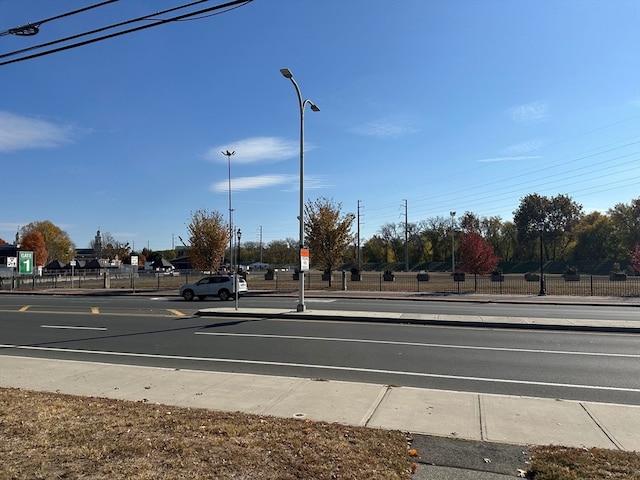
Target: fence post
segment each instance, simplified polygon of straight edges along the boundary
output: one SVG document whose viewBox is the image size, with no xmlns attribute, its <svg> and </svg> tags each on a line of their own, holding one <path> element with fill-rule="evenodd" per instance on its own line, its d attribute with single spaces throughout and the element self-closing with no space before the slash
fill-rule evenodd
<svg viewBox="0 0 640 480">
<path fill-rule="evenodd" d="M 590 288 L 591 296 L 594 296 L 593 281 L 593 275 L 590 275 Z"/>
</svg>

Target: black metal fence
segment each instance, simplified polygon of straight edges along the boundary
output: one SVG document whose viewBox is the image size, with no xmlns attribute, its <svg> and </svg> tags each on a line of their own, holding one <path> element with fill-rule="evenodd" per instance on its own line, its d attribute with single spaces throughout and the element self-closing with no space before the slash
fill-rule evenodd
<svg viewBox="0 0 640 480">
<path fill-rule="evenodd" d="M 434 273 L 422 274 L 398 272 L 388 276 L 380 272 L 363 272 L 356 277 L 347 272 L 335 272 L 330 276 L 317 272 L 306 272 L 305 277 L 305 288 L 309 290 L 334 290 L 394 292 L 452 293 L 467 294 L 472 293 L 498 295 L 504 294 L 535 295 L 540 293 L 541 287 L 538 275 L 526 277 L 519 274 L 504 275 L 499 277 L 466 275 L 455 280 L 453 275 L 445 273 Z M 177 295 L 180 285 L 197 281 L 204 274 L 194 271 L 184 271 L 171 274 L 149 272 L 138 272 L 133 275 L 129 272 L 116 273 L 84 272 L 78 275 L 62 274 L 46 274 L 42 276 L 2 277 L 0 284 L 2 290 L 83 289 L 140 290 L 174 290 Z M 628 276 L 623 279 L 597 275 L 580 275 L 570 279 L 560 275 L 544 275 L 544 287 L 548 295 L 595 296 L 640 297 L 640 276 Z M 293 272 L 275 272 L 272 279 L 267 279 L 264 272 L 252 272 L 246 276 L 249 291 L 293 291 L 298 289 L 299 281 Z"/>
<path fill-rule="evenodd" d="M 421 274 L 400 272 L 388 277 L 380 272 L 364 272 L 357 276 L 353 276 L 349 273 L 335 272 L 329 277 L 320 273 L 305 273 L 305 288 L 311 290 L 341 290 L 364 291 L 395 292 L 451 293 L 506 294 L 533 295 L 540 293 L 541 287 L 539 276 L 533 276 L 528 279 L 523 275 L 502 275 L 501 277 L 465 275 L 455 280 L 453 275 L 445 273 L 437 273 Z M 544 275 L 545 294 L 554 295 L 640 297 L 640 276 L 628 276 L 625 281 L 611 280 L 609 276 L 580 275 L 579 279 L 567 280 L 561 275 Z M 275 273 L 273 280 L 265 280 L 264 275 L 254 274 L 247 277 L 249 290 L 296 290 L 300 282 L 295 275 L 289 272 Z"/>
</svg>

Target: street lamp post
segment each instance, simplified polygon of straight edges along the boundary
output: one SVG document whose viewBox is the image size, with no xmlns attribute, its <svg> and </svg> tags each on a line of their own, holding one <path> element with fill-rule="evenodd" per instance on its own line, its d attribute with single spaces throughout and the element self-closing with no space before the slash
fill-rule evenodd
<svg viewBox="0 0 640 480">
<path fill-rule="evenodd" d="M 546 294 L 545 284 L 544 277 L 544 271 L 543 248 L 543 242 L 544 222 L 538 222 L 538 228 L 540 236 L 540 287 L 539 296 L 545 296 Z"/>
<path fill-rule="evenodd" d="M 239 294 L 239 276 L 240 254 L 241 230 L 242 229 L 238 228 L 237 233 L 237 251 L 236 262 L 237 268 L 234 274 L 235 305 L 235 309 L 238 310 Z"/>
<path fill-rule="evenodd" d="M 227 150 L 220 152 L 224 155 L 228 157 L 228 189 L 229 221 L 229 270 L 232 271 L 233 269 L 233 224 L 232 220 L 231 187 L 231 176 L 230 159 L 236 152 Z"/>
<path fill-rule="evenodd" d="M 291 81 L 295 88 L 298 99 L 300 118 L 300 156 L 299 215 L 299 265 L 301 268 L 301 259 L 300 257 L 301 251 L 304 247 L 304 109 L 308 103 L 312 111 L 317 112 L 320 110 L 310 99 L 303 100 L 300 89 L 289 69 L 284 68 L 279 70 L 283 76 Z M 304 295 L 304 271 L 299 267 L 299 300 L 296 311 L 301 312 L 305 310 Z"/>
<path fill-rule="evenodd" d="M 451 225 L 452 247 L 452 274 L 455 274 L 455 248 L 454 229 L 454 225 L 456 212 L 451 210 L 450 214 L 451 218 Z"/>
<path fill-rule="evenodd" d="M 242 233 L 240 228 L 238 228 L 237 233 L 237 248 L 236 261 L 237 271 L 240 271 L 240 247 L 241 237 Z"/>
</svg>

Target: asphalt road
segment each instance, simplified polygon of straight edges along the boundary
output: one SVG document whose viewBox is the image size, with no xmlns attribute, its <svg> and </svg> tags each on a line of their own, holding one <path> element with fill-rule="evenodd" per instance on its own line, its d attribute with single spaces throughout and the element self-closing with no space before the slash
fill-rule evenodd
<svg viewBox="0 0 640 480">
<path fill-rule="evenodd" d="M 356 381 L 439 389 L 619 403 L 640 405 L 640 335 L 440 327 L 354 322 L 192 317 L 198 308 L 234 305 L 213 300 L 202 302 L 185 302 L 181 299 L 157 297 L 64 297 L 3 295 L 0 299 L 0 354 L 72 359 L 119 363 Z M 562 318 L 600 318 L 627 319 L 638 310 L 622 307 L 574 307 L 515 305 L 465 304 L 442 302 L 309 299 L 309 308 L 406 311 L 409 307 L 421 312 L 460 314 L 515 316 L 531 316 L 541 308 Z M 273 307 L 295 304 L 295 298 L 242 298 L 242 305 Z"/>
</svg>

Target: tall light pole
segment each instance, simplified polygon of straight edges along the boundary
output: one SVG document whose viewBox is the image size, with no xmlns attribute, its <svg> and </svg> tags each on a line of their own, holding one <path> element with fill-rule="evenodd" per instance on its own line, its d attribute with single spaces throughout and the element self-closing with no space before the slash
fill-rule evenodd
<svg viewBox="0 0 640 480">
<path fill-rule="evenodd" d="M 236 244 L 237 249 L 236 264 L 238 267 L 235 272 L 233 277 L 234 283 L 234 291 L 235 289 L 234 295 L 235 309 L 238 310 L 239 294 L 239 276 L 240 254 L 241 230 L 239 227 L 237 230 L 237 246 Z"/>
<path fill-rule="evenodd" d="M 283 76 L 291 81 L 295 88 L 297 94 L 299 107 L 300 119 L 300 158 L 299 213 L 299 254 L 304 247 L 304 109 L 308 103 L 312 111 L 317 112 L 320 110 L 310 99 L 303 100 L 300 89 L 289 69 L 284 68 L 279 70 Z M 301 312 L 305 310 L 304 297 L 304 271 L 299 267 L 299 300 L 296 311 Z M 299 255 L 299 265 L 301 268 L 301 259 Z"/>
<path fill-rule="evenodd" d="M 233 233 L 232 210 L 232 205 L 231 200 L 232 196 L 231 191 L 231 176 L 230 159 L 236 152 L 227 150 L 220 152 L 224 155 L 228 157 L 228 194 L 229 216 L 229 267 L 230 271 L 233 270 Z"/>
<path fill-rule="evenodd" d="M 451 218 L 451 226 L 452 248 L 452 272 L 454 275 L 455 271 L 455 247 L 454 230 L 455 218 L 456 212 L 451 210 L 450 214 Z"/>
<path fill-rule="evenodd" d="M 540 287 L 539 296 L 546 296 L 546 291 L 544 279 L 544 271 L 543 248 L 543 242 L 544 222 L 540 221 L 538 224 L 538 228 L 540 236 Z"/>
</svg>

